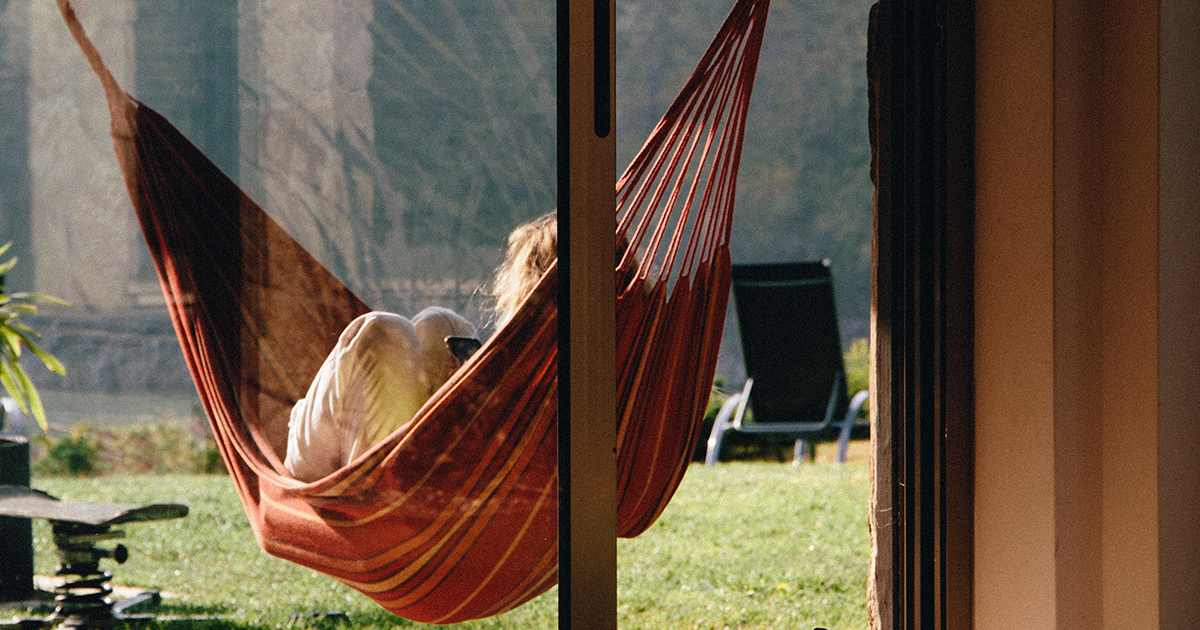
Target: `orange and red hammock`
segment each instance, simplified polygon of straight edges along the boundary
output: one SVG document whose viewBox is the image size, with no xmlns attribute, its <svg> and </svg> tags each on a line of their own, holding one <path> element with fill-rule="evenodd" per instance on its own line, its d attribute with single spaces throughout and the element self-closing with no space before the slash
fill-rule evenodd
<svg viewBox="0 0 1200 630">
<path fill-rule="evenodd" d="M 257 539 L 266 552 L 329 574 L 364 593 L 398 616 L 425 622 L 448 623 L 502 613 L 548 590 L 557 581 L 557 277 L 553 267 L 513 318 L 419 411 L 409 432 L 393 434 L 354 462 L 322 480 L 306 484 L 288 477 L 282 465 L 288 417 L 345 325 L 369 308 L 287 234 L 168 122 L 121 90 L 83 30 L 67 0 L 57 0 L 65 19 L 106 90 L 116 154 L 157 270 L 184 355 Z M 739 0 L 683 90 L 617 184 L 617 240 L 628 252 L 617 265 L 618 403 L 618 532 L 634 537 L 652 524 L 677 489 L 697 440 L 715 367 L 729 288 L 728 240 L 743 131 L 769 0 Z"/>
</svg>

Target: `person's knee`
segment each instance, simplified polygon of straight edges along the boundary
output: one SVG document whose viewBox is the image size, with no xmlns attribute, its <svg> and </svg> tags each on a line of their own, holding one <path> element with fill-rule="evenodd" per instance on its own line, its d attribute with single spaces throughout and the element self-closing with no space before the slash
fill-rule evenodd
<svg viewBox="0 0 1200 630">
<path fill-rule="evenodd" d="M 444 307 L 432 306 L 422 310 L 413 318 L 412 322 L 419 338 L 423 339 L 426 337 L 435 338 L 440 341 L 449 336 L 475 337 L 477 333 L 476 328 L 461 316 L 452 310 Z"/>
<path fill-rule="evenodd" d="M 450 352 L 445 340 L 449 336 L 472 337 L 476 335 L 476 328 L 452 310 L 441 307 L 428 307 L 420 312 L 412 321 L 423 356 L 425 372 L 434 390 L 450 377 L 460 365 L 459 360 Z"/>
<path fill-rule="evenodd" d="M 359 316 L 347 327 L 339 344 L 345 349 L 352 348 L 370 349 L 376 352 L 401 351 L 412 351 L 419 345 L 413 323 L 401 316 L 391 313 L 375 311 Z"/>
</svg>

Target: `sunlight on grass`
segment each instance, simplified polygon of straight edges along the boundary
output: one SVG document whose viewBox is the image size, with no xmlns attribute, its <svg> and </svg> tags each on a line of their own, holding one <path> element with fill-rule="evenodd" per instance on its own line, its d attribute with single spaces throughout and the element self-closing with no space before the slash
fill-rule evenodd
<svg viewBox="0 0 1200 630">
<path fill-rule="evenodd" d="M 797 467 L 772 463 L 730 463 L 711 468 L 692 466 L 677 494 L 657 523 L 639 538 L 619 541 L 619 622 L 621 629 L 732 628 L 866 628 L 865 595 L 869 545 L 866 522 L 868 487 L 866 466 L 814 464 Z M 35 479 L 34 485 L 64 499 L 115 501 L 130 503 L 182 502 L 192 510 L 186 519 L 125 525 L 130 558 L 123 566 L 108 566 L 118 584 L 163 590 L 166 598 L 156 612 L 163 615 L 212 614 L 221 621 L 172 623 L 170 627 L 300 628 L 334 626 L 306 617 L 313 612 L 343 611 L 351 621 L 336 628 L 429 627 L 393 617 L 355 591 L 319 573 L 266 555 L 258 547 L 228 476 L 181 475 Z M 555 589 L 518 609 L 493 618 L 448 627 L 533 629 L 558 627 Z M 52 575 L 55 563 L 47 524 L 35 523 L 36 572 Z M 307 616 L 297 624 L 294 615 Z"/>
<path fill-rule="evenodd" d="M 620 541 L 620 607 L 622 628 L 866 628 L 865 595 L 869 540 L 866 524 L 868 486 L 865 466 L 810 465 L 794 468 L 789 465 L 734 463 L 711 468 L 692 467 L 676 497 L 657 523 L 640 538 Z"/>
</svg>

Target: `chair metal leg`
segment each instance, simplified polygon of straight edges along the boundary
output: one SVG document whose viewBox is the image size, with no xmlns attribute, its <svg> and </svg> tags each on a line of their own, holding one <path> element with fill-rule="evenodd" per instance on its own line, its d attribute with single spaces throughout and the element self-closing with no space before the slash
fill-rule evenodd
<svg viewBox="0 0 1200 630">
<path fill-rule="evenodd" d="M 792 466 L 797 466 L 803 463 L 814 461 L 815 456 L 815 446 L 809 441 L 801 439 L 797 439 L 794 444 L 793 457 Z"/>
</svg>

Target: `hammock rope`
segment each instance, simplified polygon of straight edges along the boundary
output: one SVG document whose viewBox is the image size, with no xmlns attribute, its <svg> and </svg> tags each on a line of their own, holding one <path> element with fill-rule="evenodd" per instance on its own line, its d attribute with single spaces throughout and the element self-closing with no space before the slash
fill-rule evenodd
<svg viewBox="0 0 1200 630">
<path fill-rule="evenodd" d="M 362 592 L 396 615 L 423 622 L 450 623 L 503 613 L 546 591 L 557 581 L 557 268 L 551 268 L 515 314 L 420 410 L 407 431 L 397 431 L 341 470 L 310 484 L 291 479 L 281 466 L 290 409 L 307 388 L 344 326 L 369 308 L 295 241 L 165 119 L 124 92 L 105 66 L 66 0 L 57 0 L 65 20 L 106 91 L 115 152 L 157 271 L 185 359 L 258 543 L 269 553 L 331 575 Z M 769 0 L 739 0 L 692 76 L 616 185 L 617 246 L 626 250 L 617 266 L 618 456 L 618 533 L 633 537 L 652 525 L 677 488 L 697 441 L 715 368 L 730 281 L 728 242 L 745 117 Z"/>
<path fill-rule="evenodd" d="M 730 284 L 729 236 L 732 225 L 735 185 L 746 118 L 769 2 L 738 2 L 684 87 L 617 183 L 616 202 L 618 244 L 628 244 L 617 269 L 618 278 L 632 278 L 618 293 L 617 308 L 618 361 L 618 532 L 623 536 L 638 535 L 658 518 L 681 480 L 699 435 L 716 363 Z M 660 266 L 656 278 L 650 282 L 654 265 Z M 666 241 L 666 252 L 655 256 Z"/>
</svg>

